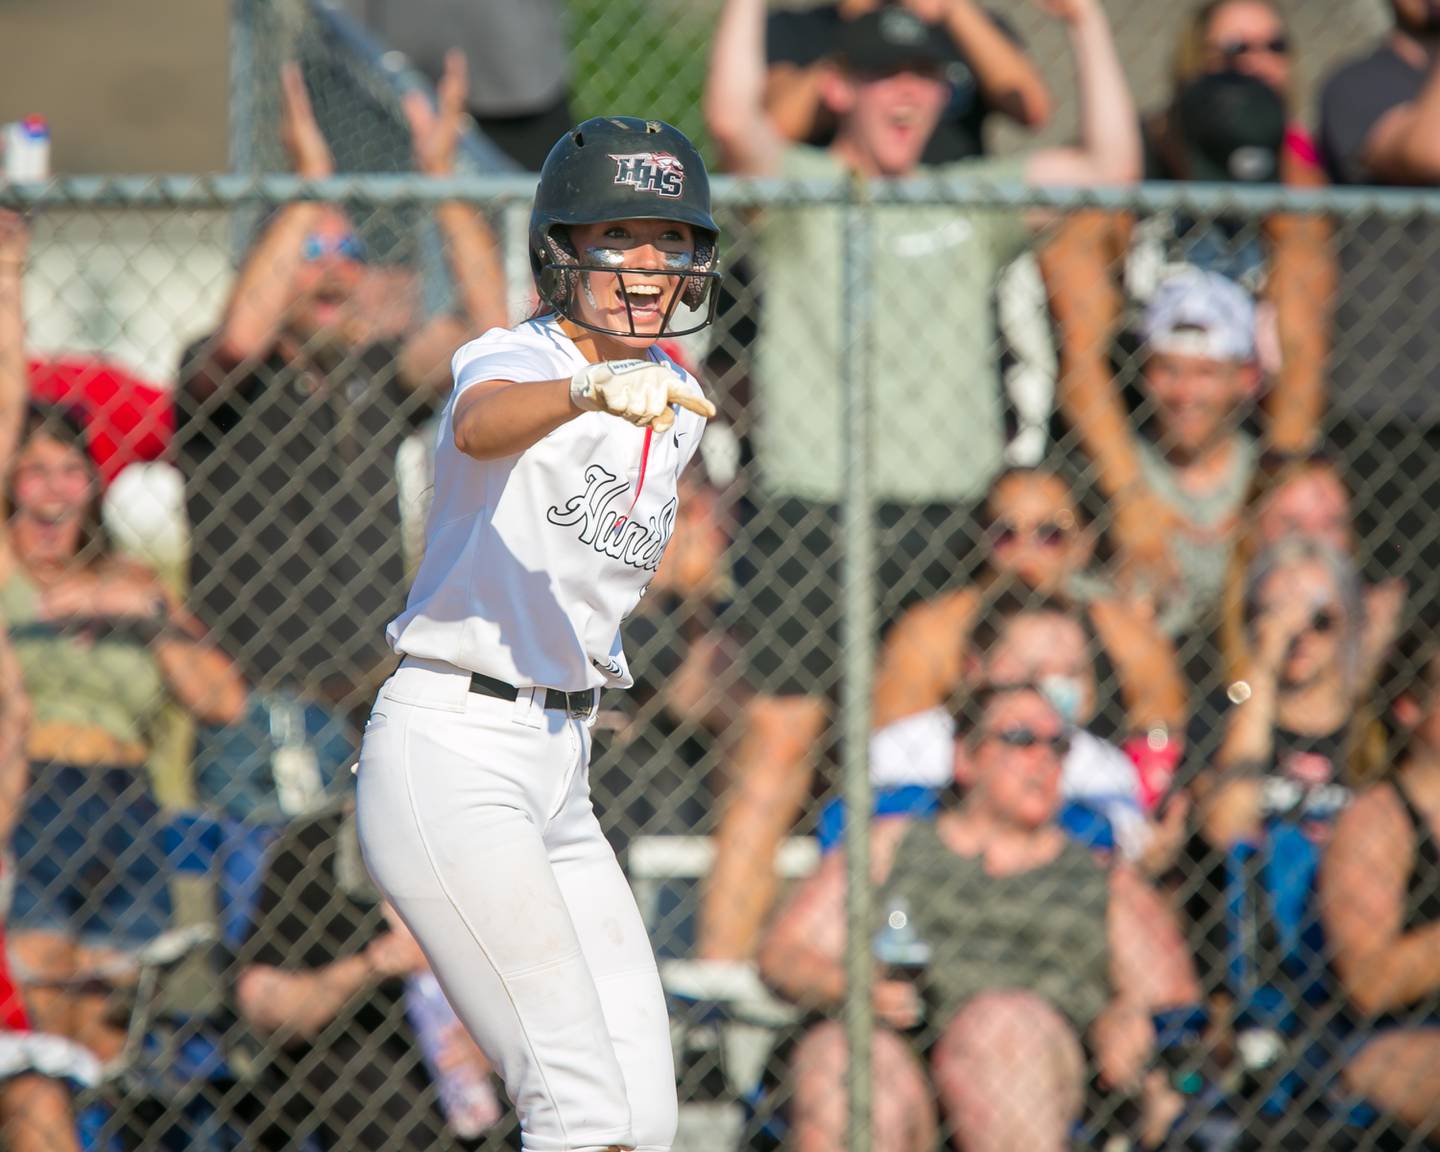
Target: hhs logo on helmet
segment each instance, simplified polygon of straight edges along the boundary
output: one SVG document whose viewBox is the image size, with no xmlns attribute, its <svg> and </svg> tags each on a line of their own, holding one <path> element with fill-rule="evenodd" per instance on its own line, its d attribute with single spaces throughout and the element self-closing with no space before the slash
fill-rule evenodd
<svg viewBox="0 0 1440 1152">
<path fill-rule="evenodd" d="M 663 197 L 676 198 L 682 196 L 685 171 L 682 163 L 674 154 L 663 152 L 644 152 L 628 154 L 611 154 L 611 158 L 617 163 L 617 170 L 614 183 L 618 185 L 629 185 L 637 190 L 654 192 Z"/>
</svg>

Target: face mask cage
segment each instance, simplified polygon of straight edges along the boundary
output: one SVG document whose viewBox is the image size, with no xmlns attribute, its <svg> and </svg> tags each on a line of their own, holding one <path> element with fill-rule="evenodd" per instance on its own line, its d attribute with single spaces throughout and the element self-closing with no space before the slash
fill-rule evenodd
<svg viewBox="0 0 1440 1152">
<path fill-rule="evenodd" d="M 698 332 L 713 323 L 717 309 L 719 272 L 716 268 L 716 246 L 710 237 L 698 236 L 691 264 L 684 269 L 628 267 L 607 262 L 582 261 L 568 244 L 552 234 L 545 237 L 550 260 L 541 266 L 540 291 L 543 298 L 559 315 L 582 328 L 605 335 L 645 339 L 674 338 Z M 575 305 L 576 293 L 583 290 L 583 278 L 586 273 L 614 275 L 622 288 L 619 295 L 626 308 L 626 329 L 612 328 L 594 324 L 579 317 Z M 647 278 L 663 277 L 680 282 L 667 293 L 669 299 L 658 332 L 637 331 L 631 299 L 625 288 L 625 275 Z M 682 301 L 690 310 L 701 312 L 697 321 L 688 327 L 676 329 L 671 327 L 675 312 Z"/>
</svg>

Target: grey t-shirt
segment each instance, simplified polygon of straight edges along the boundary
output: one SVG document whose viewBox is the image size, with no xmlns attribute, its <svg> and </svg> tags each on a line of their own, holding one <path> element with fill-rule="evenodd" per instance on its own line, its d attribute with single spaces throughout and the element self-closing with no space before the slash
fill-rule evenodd
<svg viewBox="0 0 1440 1152">
<path fill-rule="evenodd" d="M 1368 419 L 1417 421 L 1429 425 L 1440 425 L 1440 221 L 1433 217 L 1401 220 L 1369 217 L 1341 223 L 1335 238 L 1342 275 L 1335 316 L 1331 372 L 1333 403 L 1339 413 Z M 1420 96 L 1428 73 L 1411 65 L 1386 44 L 1370 55 L 1344 66 L 1329 79 L 1321 94 L 1319 136 L 1323 161 L 1332 182 L 1345 186 L 1376 183 L 1362 161 L 1366 139 L 1377 122 L 1391 109 Z"/>
<path fill-rule="evenodd" d="M 569 82 L 569 54 L 559 0 L 347 0 L 349 8 L 391 47 L 403 52 L 420 72 L 435 78 L 442 73 L 445 53 L 453 47 L 466 52 L 469 77 L 468 107 L 481 115 L 500 117 L 525 115 L 545 108 L 559 99 Z"/>
<path fill-rule="evenodd" d="M 1137 448 L 1140 470 L 1147 486 L 1184 519 L 1184 528 L 1171 539 L 1172 552 L 1183 580 L 1183 593 L 1161 604 L 1158 623 L 1167 636 L 1191 635 L 1220 601 L 1244 499 L 1258 461 L 1258 449 L 1253 437 L 1237 432 L 1229 470 L 1220 483 L 1207 493 L 1197 494 L 1182 488 L 1173 465 L 1153 443 L 1142 439 Z"/>
<path fill-rule="evenodd" d="M 866 286 L 874 315 L 873 342 L 863 369 L 871 383 L 873 490 L 880 499 L 906 503 L 978 501 L 1003 463 L 1004 432 L 993 299 L 998 273 L 1027 247 L 1030 233 L 1018 211 L 972 211 L 945 204 L 883 205 L 874 210 L 872 275 Z M 756 449 L 763 490 L 769 495 L 837 503 L 843 488 L 841 372 L 845 347 L 853 335 L 842 323 L 845 271 L 841 258 L 843 217 L 839 207 L 767 208 L 760 230 L 763 269 L 763 310 L 755 355 Z M 832 151 L 797 145 L 786 152 L 781 175 L 798 179 L 837 179 L 846 170 Z M 1024 179 L 1024 158 L 964 161 L 934 170 L 994 184 L 1018 183 Z"/>
</svg>

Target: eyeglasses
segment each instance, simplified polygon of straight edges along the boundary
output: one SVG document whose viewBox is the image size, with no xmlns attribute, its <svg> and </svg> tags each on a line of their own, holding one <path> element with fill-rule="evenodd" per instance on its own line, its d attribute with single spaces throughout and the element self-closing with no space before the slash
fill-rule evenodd
<svg viewBox="0 0 1440 1152">
<path fill-rule="evenodd" d="M 317 233 L 308 234 L 303 242 L 301 252 L 303 260 L 307 262 L 315 262 L 328 255 L 335 255 L 357 262 L 366 262 L 367 252 L 363 242 L 353 231 L 336 236 L 327 236 Z"/>
<path fill-rule="evenodd" d="M 989 731 L 985 738 L 994 740 L 1010 748 L 1025 749 L 1042 746 L 1053 752 L 1057 757 L 1064 758 L 1068 753 L 1070 746 L 1070 738 L 1067 734 L 1044 735 L 1028 727 L 1019 726 Z"/>
<path fill-rule="evenodd" d="M 1289 55 L 1290 43 L 1288 37 L 1282 35 L 1265 40 L 1248 41 L 1240 40 L 1226 41 L 1215 46 L 1215 51 L 1228 62 L 1234 62 L 1249 54 L 1267 54 L 1281 56 Z"/>
<path fill-rule="evenodd" d="M 1071 530 L 1064 524 L 1054 521 L 1045 521 L 1029 526 L 1021 526 L 1012 521 L 998 520 L 991 525 L 990 536 L 992 546 L 997 548 L 1013 546 L 1023 539 L 1030 541 L 1044 548 L 1058 548 L 1064 546 L 1070 538 Z"/>
</svg>

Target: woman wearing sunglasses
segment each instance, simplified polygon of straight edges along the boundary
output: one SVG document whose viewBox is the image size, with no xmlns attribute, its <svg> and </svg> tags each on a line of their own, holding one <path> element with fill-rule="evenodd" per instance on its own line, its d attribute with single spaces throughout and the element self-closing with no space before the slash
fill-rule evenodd
<svg viewBox="0 0 1440 1152">
<path fill-rule="evenodd" d="M 1373 676 L 1366 669 L 1364 645 L 1365 611 L 1361 583 L 1353 562 L 1342 552 L 1320 540 L 1293 536 L 1260 550 L 1249 564 L 1244 589 L 1244 633 L 1224 651 L 1227 685 L 1196 712 L 1188 751 L 1205 839 L 1218 850 L 1261 841 L 1268 817 L 1282 816 L 1298 822 L 1318 840 L 1348 800 L 1349 786 L 1371 774 L 1377 761 L 1376 729 L 1367 704 Z"/>
<path fill-rule="evenodd" d="M 1229 685 L 1196 710 L 1187 740 L 1187 770 L 1179 781 L 1189 787 L 1200 820 L 1183 856 L 1185 919 L 1206 990 L 1236 1033 L 1233 1046 L 1250 1072 L 1248 1091 L 1285 1082 L 1303 1049 L 1295 1028 L 1333 1011 L 1314 888 L 1316 870 L 1354 788 L 1374 777 L 1384 740 L 1371 714 L 1370 680 L 1363 667 L 1363 603 L 1357 569 L 1344 553 L 1319 540 L 1291 536 L 1256 553 L 1245 576 L 1243 637 L 1226 651 Z"/>
<path fill-rule="evenodd" d="M 1172 94 L 1176 94 L 1203 75 L 1234 71 L 1262 80 L 1289 104 L 1294 100 L 1296 48 L 1279 7 L 1267 0 L 1211 0 L 1198 6 L 1185 23 L 1175 53 Z M 1326 184 L 1317 147 L 1309 130 L 1301 122 L 1292 119 L 1286 127 L 1281 165 L 1282 183 L 1302 185 Z M 1147 123 L 1147 134 L 1155 142 L 1165 131 L 1162 117 Z"/>
<path fill-rule="evenodd" d="M 1105 696 L 1113 701 L 1099 716 L 1098 733 L 1118 743 L 1133 733 L 1153 734 L 1157 741 L 1181 726 L 1187 710 L 1186 690 L 1178 670 L 1172 646 L 1151 620 L 1115 596 L 1102 577 L 1090 570 L 1096 542 L 1063 478 L 1045 470 L 1013 469 L 995 481 L 984 505 L 981 570 L 975 581 L 912 607 L 897 621 L 886 640 L 875 678 L 874 721 L 877 730 L 946 702 L 962 679 L 971 631 L 983 604 L 1007 587 L 1055 596 L 1079 605 L 1091 647 L 1098 657 L 1096 672 Z"/>
<path fill-rule="evenodd" d="M 1324 453 L 1291 454 L 1268 452 L 1262 454 L 1245 501 L 1221 600 L 1220 647 L 1229 653 L 1240 650 L 1247 626 L 1245 614 L 1246 575 L 1257 553 L 1293 536 L 1326 543 L 1359 565 L 1357 529 L 1351 494 L 1337 462 Z M 1363 612 L 1361 648 L 1361 675 L 1370 676 L 1384 661 L 1399 629 L 1406 602 L 1405 581 L 1394 578 L 1362 588 Z"/>
</svg>

